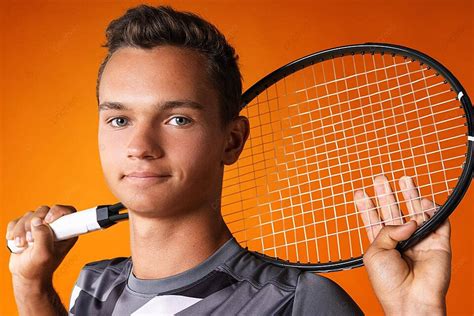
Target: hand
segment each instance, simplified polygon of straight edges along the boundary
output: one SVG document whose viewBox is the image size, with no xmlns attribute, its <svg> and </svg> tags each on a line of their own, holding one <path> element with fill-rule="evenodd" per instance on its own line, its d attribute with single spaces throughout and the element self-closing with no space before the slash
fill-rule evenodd
<svg viewBox="0 0 474 316">
<path fill-rule="evenodd" d="M 28 212 L 22 217 L 12 221 L 8 224 L 7 231 L 7 239 L 14 239 L 18 247 L 27 247 L 21 254 L 11 254 L 9 264 L 9 269 L 12 274 L 14 286 L 34 284 L 50 283 L 54 272 L 77 240 L 77 237 L 62 241 L 54 242 L 54 235 L 48 224 L 54 221 L 64 215 L 76 212 L 75 208 L 71 206 L 55 205 L 50 208 L 46 206 L 42 206 L 33 212 Z"/>
<path fill-rule="evenodd" d="M 368 238 L 371 244 L 364 256 L 364 262 L 374 291 L 386 314 L 431 314 L 444 314 L 446 310 L 445 303 L 445 297 L 449 286 L 451 265 L 450 226 L 448 219 L 436 230 L 402 254 L 395 249 L 399 241 L 407 240 L 422 222 L 432 216 L 438 205 L 425 198 L 421 199 L 417 189 L 411 178 L 403 177 L 398 181 L 409 213 L 410 221 L 405 223 L 387 178 L 382 175 L 374 179 L 374 187 L 381 210 L 379 215 L 373 202 L 363 191 L 355 191 L 355 201 L 367 231 Z"/>
</svg>

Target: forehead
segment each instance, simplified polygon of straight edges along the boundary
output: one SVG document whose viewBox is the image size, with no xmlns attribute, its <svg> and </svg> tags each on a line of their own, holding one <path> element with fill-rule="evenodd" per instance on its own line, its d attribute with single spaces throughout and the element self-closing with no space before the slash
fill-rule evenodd
<svg viewBox="0 0 474 316">
<path fill-rule="evenodd" d="M 218 96 L 207 75 L 205 58 L 198 53 L 188 49 L 169 46 L 163 46 L 150 49 L 144 49 L 128 47 L 119 49 L 112 55 L 103 71 L 99 87 L 99 103 L 108 102 L 119 102 L 129 104 L 156 103 L 187 99 L 202 104 L 217 105 Z"/>
</svg>

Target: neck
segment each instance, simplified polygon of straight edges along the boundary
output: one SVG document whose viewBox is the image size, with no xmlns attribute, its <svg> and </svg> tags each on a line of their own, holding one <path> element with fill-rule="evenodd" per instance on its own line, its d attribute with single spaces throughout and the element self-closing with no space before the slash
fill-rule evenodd
<svg viewBox="0 0 474 316">
<path fill-rule="evenodd" d="M 195 212 L 177 217 L 156 218 L 144 217 L 137 213 L 130 211 L 131 251 L 133 263 L 133 272 L 136 277 L 142 279 L 157 279 L 175 275 L 190 269 L 203 262 L 228 240 L 232 237 L 219 211 L 204 210 L 200 212 Z"/>
</svg>

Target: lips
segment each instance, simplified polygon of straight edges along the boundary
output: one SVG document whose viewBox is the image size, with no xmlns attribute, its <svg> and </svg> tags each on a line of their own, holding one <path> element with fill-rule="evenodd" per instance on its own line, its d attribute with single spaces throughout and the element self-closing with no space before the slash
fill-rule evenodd
<svg viewBox="0 0 474 316">
<path fill-rule="evenodd" d="M 171 175 L 166 174 L 151 172 L 132 172 L 126 174 L 125 177 L 142 178 L 162 177 L 167 177 Z"/>
<path fill-rule="evenodd" d="M 149 186 L 166 182 L 171 176 L 170 174 L 162 172 L 138 171 L 129 172 L 124 175 L 123 178 L 124 181 L 133 185 L 133 186 L 137 186 L 145 188 Z"/>
</svg>

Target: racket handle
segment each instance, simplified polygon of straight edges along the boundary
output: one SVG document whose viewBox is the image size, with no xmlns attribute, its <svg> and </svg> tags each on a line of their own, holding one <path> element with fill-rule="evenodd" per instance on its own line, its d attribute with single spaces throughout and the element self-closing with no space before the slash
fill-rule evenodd
<svg viewBox="0 0 474 316">
<path fill-rule="evenodd" d="M 63 216 L 51 223 L 49 225 L 53 232 L 55 241 L 59 241 L 68 239 L 90 232 L 102 229 L 110 226 L 116 223 L 118 220 L 113 220 L 114 215 L 118 214 L 118 209 L 123 209 L 123 205 L 119 203 L 114 205 L 103 205 L 80 211 Z M 13 253 L 20 253 L 27 247 L 19 247 L 15 245 L 13 240 L 7 240 L 7 248 Z M 125 219 L 124 217 L 119 219 Z"/>
<path fill-rule="evenodd" d="M 54 234 L 55 241 L 59 241 L 64 240 L 78 236 L 85 233 L 94 231 L 98 230 L 102 228 L 97 221 L 97 208 L 93 208 L 87 209 L 82 211 L 69 214 L 61 217 L 49 224 Z"/>
</svg>

